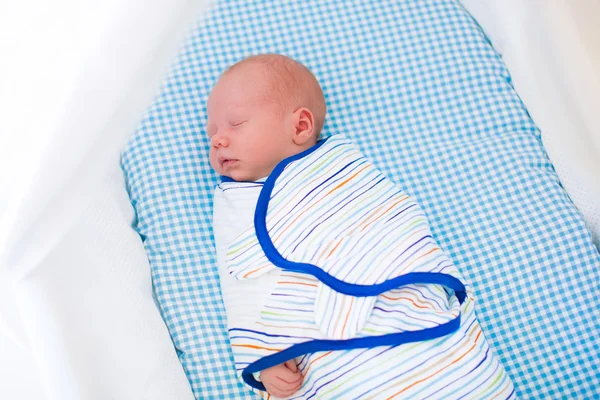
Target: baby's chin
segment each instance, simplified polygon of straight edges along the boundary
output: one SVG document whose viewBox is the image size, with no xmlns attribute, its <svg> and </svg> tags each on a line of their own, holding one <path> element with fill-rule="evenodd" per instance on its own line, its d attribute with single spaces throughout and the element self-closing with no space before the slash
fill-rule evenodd
<svg viewBox="0 0 600 400">
<path fill-rule="evenodd" d="M 267 168 L 248 168 L 247 164 L 240 160 L 235 160 L 235 162 L 228 165 L 217 165 L 216 172 L 223 176 L 225 176 L 239 182 L 254 182 L 266 178 L 270 173 Z"/>
<path fill-rule="evenodd" d="M 246 171 L 239 169 L 235 169 L 235 168 L 223 174 L 224 175 L 236 181 L 241 182 L 253 182 L 263 178 L 262 176 L 258 176 L 248 171 Z"/>
</svg>

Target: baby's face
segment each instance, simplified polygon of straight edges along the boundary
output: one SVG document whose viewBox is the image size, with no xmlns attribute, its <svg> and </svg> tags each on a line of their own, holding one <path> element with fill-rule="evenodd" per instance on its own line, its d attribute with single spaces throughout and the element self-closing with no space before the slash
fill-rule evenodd
<svg viewBox="0 0 600 400">
<path fill-rule="evenodd" d="M 293 154 L 296 150 L 291 139 L 294 128 L 290 113 L 285 113 L 281 106 L 269 99 L 268 86 L 262 73 L 258 70 L 259 66 L 250 65 L 227 73 L 219 81 L 209 96 L 207 107 L 208 120 L 207 131 L 210 141 L 210 164 L 219 174 L 230 177 L 237 181 L 254 181 L 269 175 L 279 161 Z"/>
</svg>

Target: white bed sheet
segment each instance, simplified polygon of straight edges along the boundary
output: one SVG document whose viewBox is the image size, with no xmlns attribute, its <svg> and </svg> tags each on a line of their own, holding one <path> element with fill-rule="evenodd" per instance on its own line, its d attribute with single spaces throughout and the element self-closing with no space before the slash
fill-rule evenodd
<svg viewBox="0 0 600 400">
<path fill-rule="evenodd" d="M 10 14 L 2 11 L 0 25 L 15 30 L 10 37 L 25 36 L 25 44 L 8 46 L 16 55 L 24 54 L 21 45 L 26 44 L 30 53 L 45 54 L 50 60 L 23 68 L 25 73 L 15 80 L 19 65 L 0 72 L 0 86 L 10 90 L 0 92 L 1 110 L 16 109 L 1 120 L 0 148 L 9 153 L 1 155 L 0 194 L 12 193 L 11 198 L 0 196 L 0 269 L 15 282 L 16 297 L 0 304 L 2 332 L 29 351 L 35 363 L 27 368 L 10 368 L 5 358 L 1 369 L 14 372 L 13 382 L 22 382 L 36 394 L 1 392 L 16 389 L 0 385 L 0 398 L 37 398 L 41 378 L 48 398 L 135 398 L 146 382 L 105 372 L 117 362 L 141 363 L 152 349 L 161 348 L 163 360 L 177 361 L 167 333 L 152 300 L 149 274 L 140 241 L 130 227 L 132 214 L 118 167 L 118 154 L 145 106 L 149 103 L 187 22 L 198 16 L 206 4 L 189 1 L 120 2 L 115 0 L 101 3 L 66 1 L 47 6 L 40 2 L 22 4 L 23 16 L 32 17 L 29 24 L 7 23 Z M 515 0 L 462 0 L 503 55 L 520 94 L 542 132 L 545 145 L 567 190 L 590 224 L 598 232 L 600 187 L 598 177 L 600 157 L 599 122 L 591 110 L 599 104 L 600 88 L 596 87 L 598 67 L 585 38 L 591 32 L 575 29 L 587 3 L 580 1 L 576 12 L 564 13 L 553 7 L 567 7 L 565 1 L 551 6 Z M 169 398 L 190 398 L 181 367 L 170 365 L 173 376 L 165 378 L 156 398 L 170 390 Z M 46 20 L 64 24 L 53 36 L 23 35 L 37 23 L 43 27 Z M 138 358 L 123 359 L 119 353 L 89 351 L 90 347 L 108 348 L 112 345 L 138 348 Z M 94 308 L 99 314 L 98 324 L 84 329 L 73 322 Z M 138 343 L 113 327 L 117 324 L 131 333 L 141 329 L 152 337 Z M 114 298 L 106 303 L 99 296 L 84 296 L 93 288 Z M 17 178 L 5 172 L 24 170 L 30 165 L 29 171 Z M 80 305 L 69 301 L 77 294 L 84 297 Z M 15 143 L 8 132 L 26 139 Z M 104 227 L 97 240 L 92 238 L 100 227 Z M 7 287 L 7 279 L 0 281 L 0 290 Z M 125 381 L 130 384 L 129 392 L 123 391 Z M 47 65 L 53 66 L 54 74 L 48 74 Z M 63 16 L 67 9 L 75 20 Z M 548 47 L 549 40 L 562 45 Z M 556 58 L 570 61 L 557 64 Z"/>
</svg>

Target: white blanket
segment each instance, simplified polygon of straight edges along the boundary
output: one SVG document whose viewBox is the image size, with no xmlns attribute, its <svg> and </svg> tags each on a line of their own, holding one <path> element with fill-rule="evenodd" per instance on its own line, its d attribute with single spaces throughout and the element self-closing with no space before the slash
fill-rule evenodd
<svg viewBox="0 0 600 400">
<path fill-rule="evenodd" d="M 223 295 L 228 315 L 228 327 L 238 373 L 251 388 L 265 390 L 252 374 L 295 357 L 305 377 L 303 386 L 293 397 L 354 398 L 392 396 L 409 398 L 442 397 L 510 398 L 515 395 L 512 383 L 489 349 L 474 315 L 472 298 L 467 296 L 458 271 L 433 239 L 425 215 L 415 202 L 386 178 L 342 135 L 321 142 L 306 152 L 282 161 L 265 182 L 236 182 L 226 179 L 215 191 L 214 228 Z"/>
</svg>

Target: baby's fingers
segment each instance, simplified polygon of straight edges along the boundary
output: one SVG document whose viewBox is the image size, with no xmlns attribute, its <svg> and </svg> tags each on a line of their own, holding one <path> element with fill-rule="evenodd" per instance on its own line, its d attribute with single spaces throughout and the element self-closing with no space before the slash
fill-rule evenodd
<svg viewBox="0 0 600 400">
<path fill-rule="evenodd" d="M 287 397 L 291 396 L 300 389 L 303 383 L 303 376 L 299 371 L 295 372 L 290 371 L 286 369 L 285 371 L 282 370 L 280 374 L 277 375 L 270 385 L 272 387 L 267 388 L 269 392 L 276 397 Z"/>
<path fill-rule="evenodd" d="M 261 378 L 268 392 L 275 397 L 279 398 L 283 398 L 291 396 L 300 389 L 303 383 L 303 377 L 301 372 L 297 367 L 294 360 L 291 360 L 287 362 L 267 369 L 261 372 Z"/>
<path fill-rule="evenodd" d="M 293 359 L 286 361 L 284 364 L 287 368 L 293 372 L 296 372 L 298 369 L 296 363 L 294 359 Z"/>
<path fill-rule="evenodd" d="M 267 387 L 267 391 L 272 395 L 278 398 L 283 398 L 291 396 L 301 388 L 302 384 L 302 379 L 300 381 L 293 385 L 288 384 L 281 382 L 274 384 L 272 384 Z"/>
<path fill-rule="evenodd" d="M 292 371 L 287 368 L 278 371 L 277 376 L 277 380 L 284 382 L 288 384 L 295 384 L 299 381 L 302 381 L 303 378 L 301 373 L 299 370 L 293 371 Z"/>
</svg>

